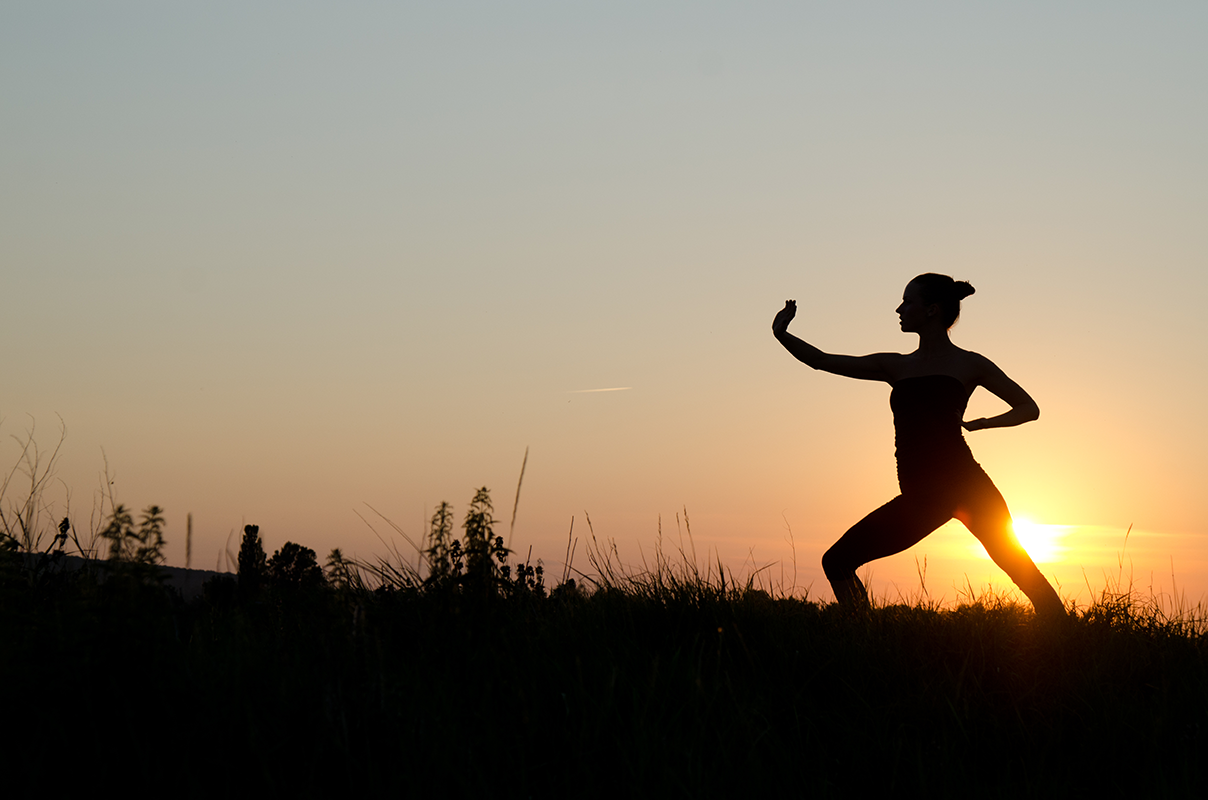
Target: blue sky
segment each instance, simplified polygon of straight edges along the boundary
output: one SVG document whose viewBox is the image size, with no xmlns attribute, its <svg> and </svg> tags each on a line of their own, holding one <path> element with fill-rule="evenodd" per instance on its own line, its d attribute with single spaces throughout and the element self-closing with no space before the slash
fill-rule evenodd
<svg viewBox="0 0 1208 800">
<path fill-rule="evenodd" d="M 1043 523 L 1152 529 L 1203 553 L 1208 433 L 1203 417 L 1208 195 L 1208 58 L 1203 47 L 1208 11 L 1196 3 L 828 4 L 258 4 L 46 3 L 0 9 L 0 255 L 8 301 L 0 318 L 1 434 L 56 439 L 59 416 L 68 430 L 60 465 L 62 499 L 85 513 L 106 458 L 122 502 L 168 509 L 170 559 L 183 563 L 183 514 L 195 514 L 198 558 L 213 563 L 244 522 L 259 523 L 271 548 L 290 538 L 324 552 L 335 545 L 367 557 L 382 545 L 353 511 L 371 505 L 414 534 L 440 499 L 462 505 L 485 483 L 507 519 L 524 448 L 531 448 L 516 534 L 546 560 L 561 559 L 572 515 L 636 555 L 685 506 L 696 538 L 734 563 L 783 561 L 786 519 L 804 571 L 851 522 L 895 493 L 887 389 L 811 373 L 779 350 L 767 327 L 786 296 L 802 306 L 793 332 L 825 349 L 853 353 L 911 348 L 892 314 L 906 280 L 922 271 L 946 272 L 976 285 L 954 339 L 991 357 L 1041 402 L 1040 422 L 970 437 L 971 447 L 1016 509 Z M 994 405 L 975 395 L 971 414 Z"/>
</svg>

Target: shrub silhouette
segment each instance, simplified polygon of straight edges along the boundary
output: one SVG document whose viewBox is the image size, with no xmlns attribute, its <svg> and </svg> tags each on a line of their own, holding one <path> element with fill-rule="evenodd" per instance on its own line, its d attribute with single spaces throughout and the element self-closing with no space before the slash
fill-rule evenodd
<svg viewBox="0 0 1208 800">
<path fill-rule="evenodd" d="M 259 526 L 246 524 L 238 557 L 238 586 L 240 595 L 245 599 L 255 596 L 264 584 L 266 576 L 266 555 L 259 534 Z"/>
<path fill-rule="evenodd" d="M 270 585 L 275 589 L 294 590 L 316 589 L 325 585 L 326 581 L 322 570 L 318 563 L 315 550 L 287 541 L 273 556 L 268 562 L 267 573 Z"/>
<path fill-rule="evenodd" d="M 506 565 L 501 567 L 504 585 L 510 595 L 522 595 L 527 594 L 545 598 L 546 592 L 544 581 L 544 569 L 540 559 L 535 567 L 528 562 L 517 564 L 515 576 L 512 580 L 510 566 Z M 574 584 L 572 579 L 569 590 L 563 591 L 573 591 Z"/>
<path fill-rule="evenodd" d="M 327 558 L 325 571 L 327 583 L 334 589 L 343 590 L 358 588 L 361 584 L 355 563 L 344 556 L 339 548 L 333 548 Z"/>
<path fill-rule="evenodd" d="M 164 520 L 162 508 L 152 505 L 144 510 L 139 526 L 135 528 L 132 516 L 125 506 L 119 504 L 113 510 L 109 524 L 100 533 L 100 537 L 110 543 L 109 559 L 111 563 L 134 564 L 153 567 L 163 563 L 164 557 L 162 552 L 165 542 L 163 536 Z M 60 535 L 65 540 L 66 531 L 61 526 Z"/>
</svg>

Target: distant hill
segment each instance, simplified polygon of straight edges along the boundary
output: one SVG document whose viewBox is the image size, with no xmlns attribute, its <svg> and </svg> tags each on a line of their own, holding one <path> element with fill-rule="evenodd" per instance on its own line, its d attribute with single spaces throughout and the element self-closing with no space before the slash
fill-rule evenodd
<svg viewBox="0 0 1208 800">
<path fill-rule="evenodd" d="M 203 584 L 210 579 L 220 575 L 234 575 L 234 573 L 176 567 L 163 565 L 158 568 L 166 575 L 165 584 L 179 590 L 184 600 L 188 601 L 201 596 Z M 73 571 L 80 569 L 90 562 L 103 573 L 108 567 L 108 562 L 103 559 L 86 559 L 80 556 L 64 555 L 58 565 L 57 570 Z M 27 556 L 28 560 L 35 556 Z"/>
</svg>

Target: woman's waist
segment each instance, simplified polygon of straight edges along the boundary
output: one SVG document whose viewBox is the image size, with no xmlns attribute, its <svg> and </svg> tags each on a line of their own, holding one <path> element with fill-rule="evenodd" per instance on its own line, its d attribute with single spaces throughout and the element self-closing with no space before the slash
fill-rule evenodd
<svg viewBox="0 0 1208 800">
<path fill-rule="evenodd" d="M 959 428 L 955 428 L 938 435 L 934 432 L 910 434 L 910 433 L 897 432 L 895 436 L 895 453 L 898 458 L 972 458 L 971 452 Z"/>
<path fill-rule="evenodd" d="M 962 473 L 972 470 L 981 470 L 980 464 L 970 454 L 966 454 L 962 457 L 904 457 L 899 455 L 896 461 L 898 472 L 919 473 L 951 473 L 955 474 Z"/>
<path fill-rule="evenodd" d="M 929 442 L 924 445 L 899 442 L 895 452 L 899 472 L 905 469 L 910 471 L 921 470 L 927 471 L 942 470 L 946 471 L 953 470 L 960 471 L 970 467 L 979 468 L 963 438 L 941 442 Z"/>
</svg>

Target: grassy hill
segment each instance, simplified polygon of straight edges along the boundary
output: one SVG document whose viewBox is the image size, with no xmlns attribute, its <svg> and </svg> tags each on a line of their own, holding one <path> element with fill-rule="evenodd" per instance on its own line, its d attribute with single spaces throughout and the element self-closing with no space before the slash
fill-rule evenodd
<svg viewBox="0 0 1208 800">
<path fill-rule="evenodd" d="M 1208 647 L 1202 618 L 1165 618 L 1131 595 L 1108 596 L 1062 623 L 1042 623 L 1028 610 L 987 597 L 952 610 L 898 605 L 854 613 L 831 604 L 772 595 L 663 561 L 655 572 L 628 576 L 606 570 L 588 590 L 565 583 L 549 592 L 532 569 L 501 570 L 497 553 L 490 571 L 389 581 L 387 572 L 353 564 L 312 583 L 267 577 L 253 591 L 232 576 L 215 576 L 190 603 L 149 570 L 49 570 L 10 557 L 5 563 L 0 591 L 0 677 L 5 687 L 5 785 L 17 797 L 69 785 L 198 796 L 220 791 L 303 796 L 354 793 L 524 797 L 733 796 L 775 791 L 797 796 L 843 797 L 868 790 L 924 792 L 931 796 L 1203 796 L 1208 784 Z"/>
</svg>

